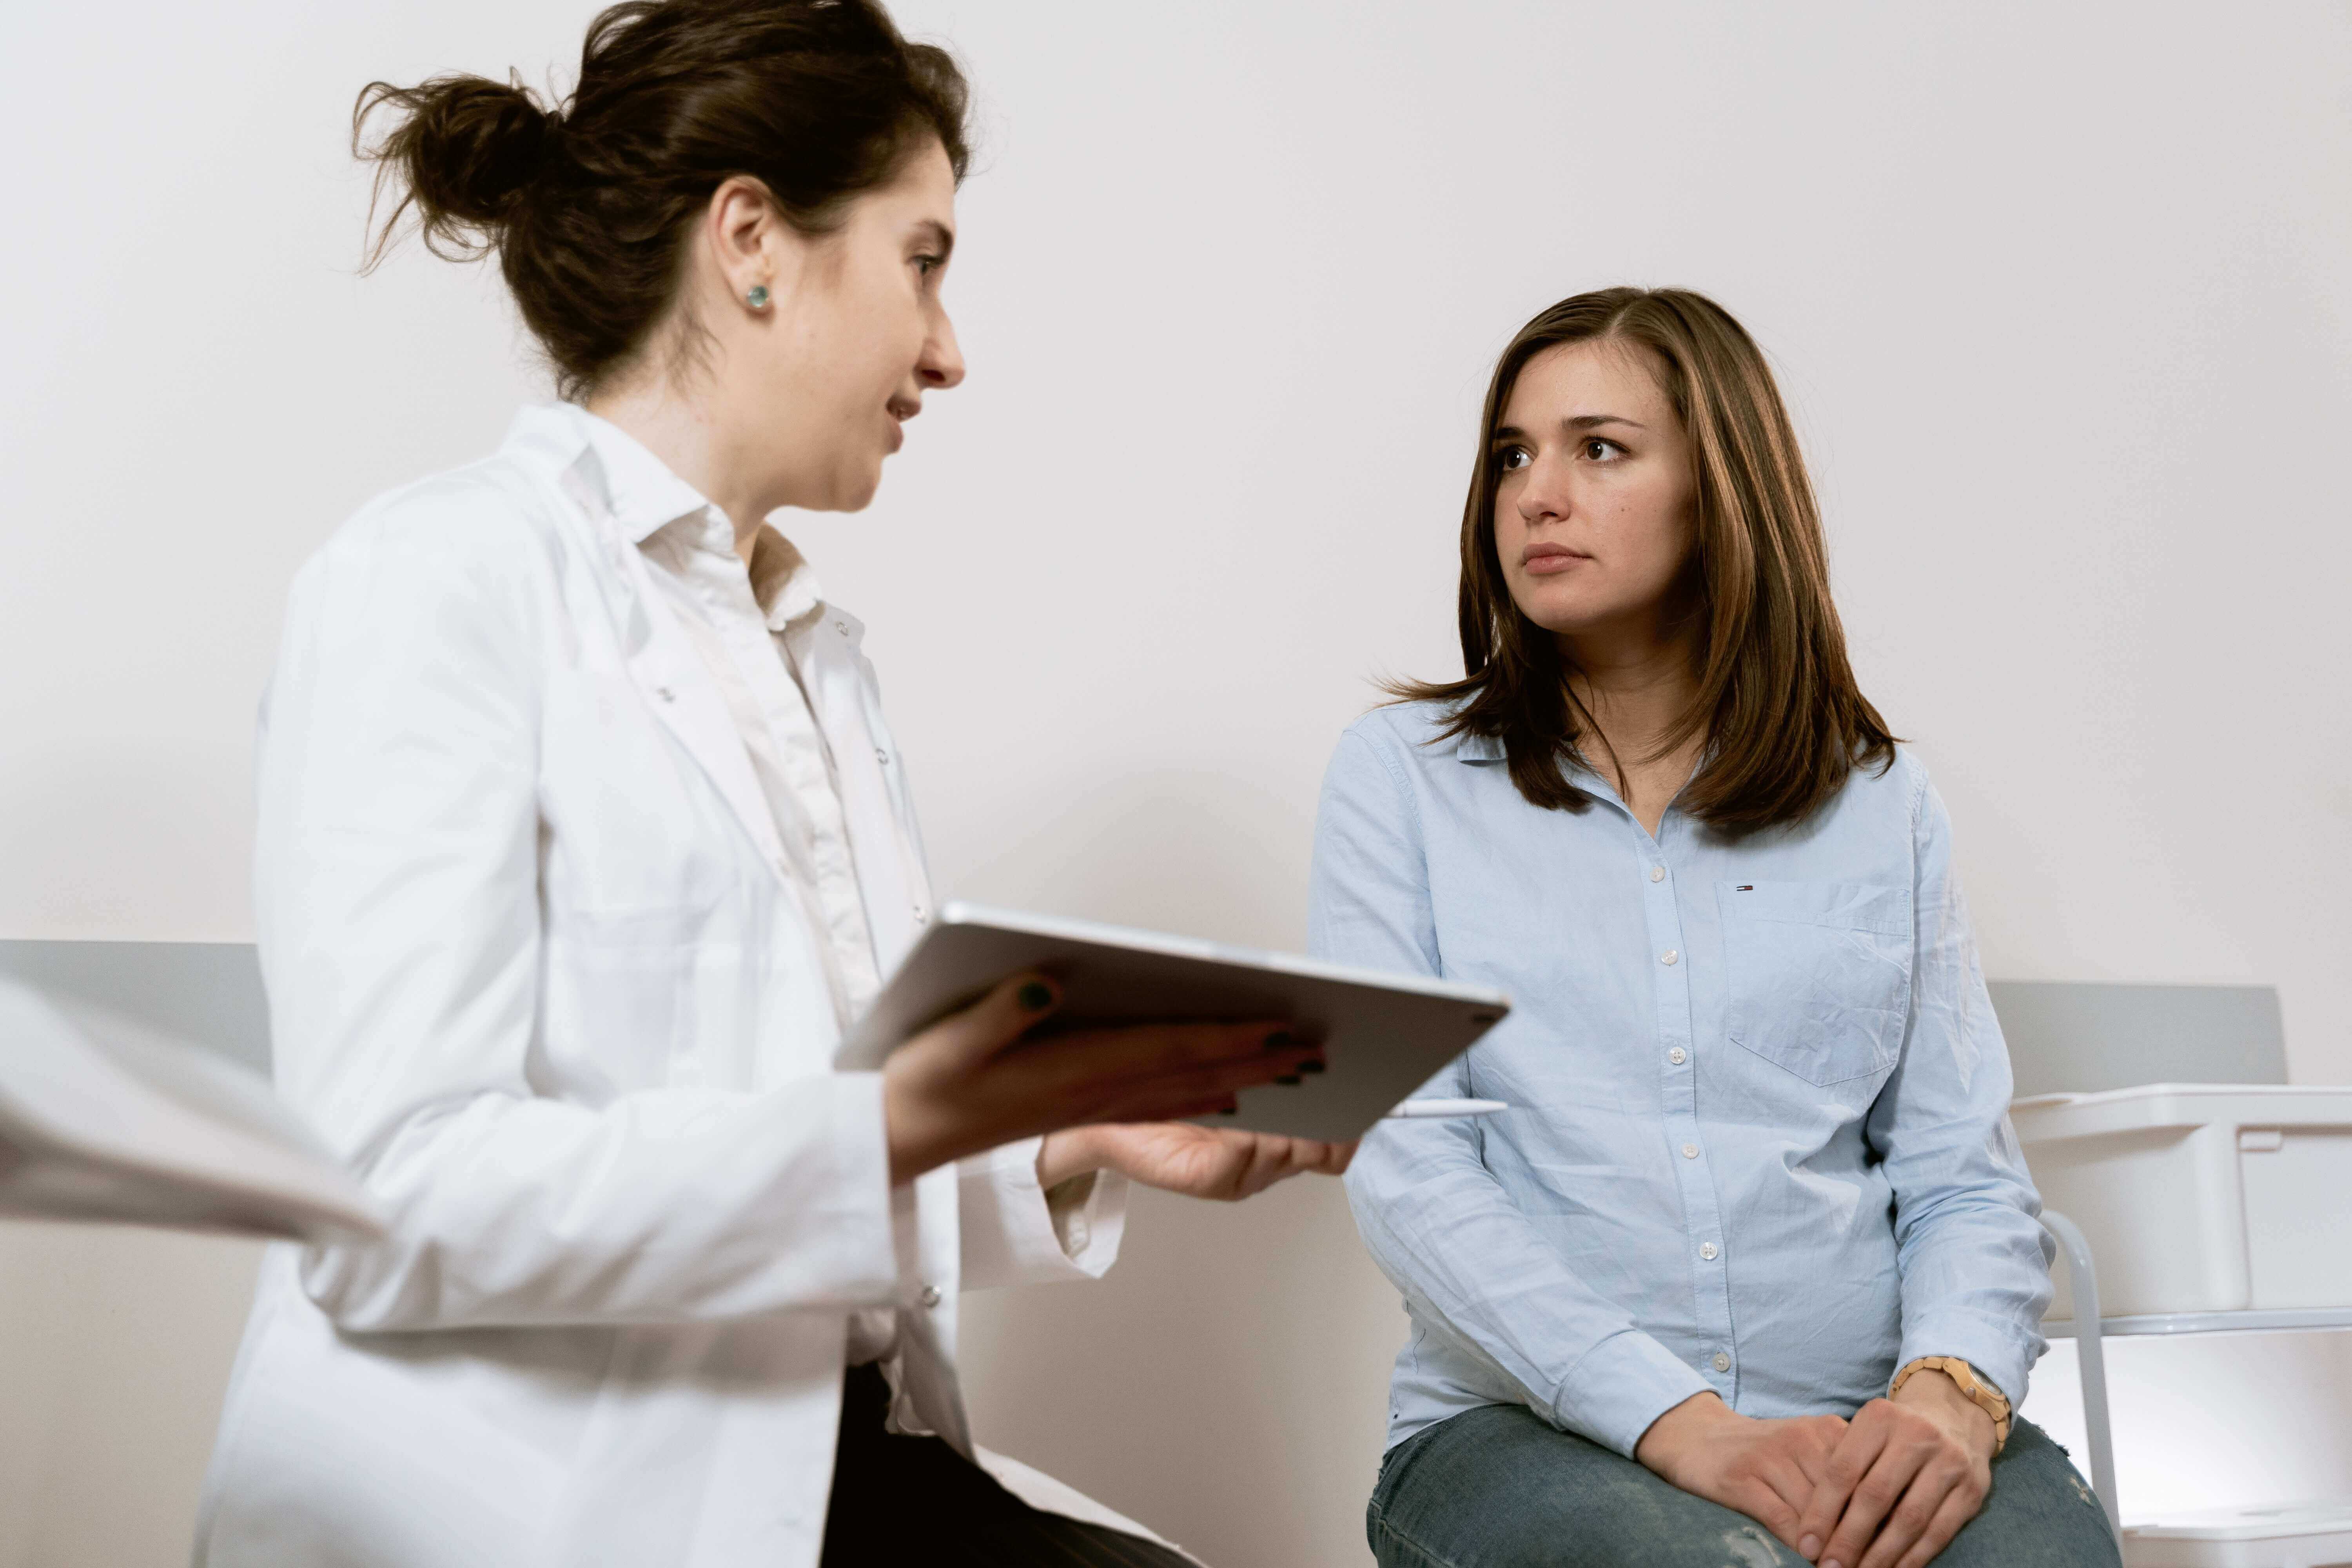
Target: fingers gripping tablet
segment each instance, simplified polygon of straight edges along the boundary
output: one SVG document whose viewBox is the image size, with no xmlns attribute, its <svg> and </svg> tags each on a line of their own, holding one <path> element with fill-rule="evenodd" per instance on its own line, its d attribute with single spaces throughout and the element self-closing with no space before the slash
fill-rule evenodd
<svg viewBox="0 0 2352 1568">
<path fill-rule="evenodd" d="M 1051 974 L 1065 994 L 1049 1027 L 1063 1031 L 1146 1024 L 1278 1021 L 1322 1046 L 1328 1070 L 1299 1080 L 1243 1089 L 1238 1114 L 1206 1118 L 1218 1125 L 1327 1141 L 1356 1139 L 1506 1016 L 1510 1000 L 1496 991 L 1416 975 L 1385 974 L 1295 956 L 1079 921 L 950 903 L 942 908 L 836 1054 L 836 1065 L 847 1070 L 875 1070 L 898 1044 L 1013 973 L 1034 969 Z"/>
</svg>

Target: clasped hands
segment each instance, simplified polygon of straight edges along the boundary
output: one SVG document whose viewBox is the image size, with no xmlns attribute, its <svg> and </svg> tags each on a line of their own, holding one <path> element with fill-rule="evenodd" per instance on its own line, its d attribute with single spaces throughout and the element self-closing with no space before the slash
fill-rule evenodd
<svg viewBox="0 0 2352 1568">
<path fill-rule="evenodd" d="M 1941 1373 L 1928 1368 L 1912 1375 L 1895 1398 L 1872 1400 L 1849 1420 L 1832 1415 L 1762 1420 L 1735 1414 L 1713 1393 L 1695 1396 L 1658 1417 L 1636 1447 L 1638 1461 L 1682 1489 L 1748 1515 L 1820 1568 L 1925 1568 L 1979 1510 L 1990 1487 L 1990 1468 L 1996 1442 L 1994 1422 Z"/>
</svg>

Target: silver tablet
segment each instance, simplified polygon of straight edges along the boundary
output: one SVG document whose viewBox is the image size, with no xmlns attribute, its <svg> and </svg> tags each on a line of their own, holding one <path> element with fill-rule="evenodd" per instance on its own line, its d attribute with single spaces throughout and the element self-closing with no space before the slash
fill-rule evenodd
<svg viewBox="0 0 2352 1568">
<path fill-rule="evenodd" d="M 1328 1070 L 1293 1086 L 1268 1085 L 1241 1092 L 1238 1115 L 1200 1117 L 1202 1123 L 1333 1141 L 1356 1138 L 1500 1020 L 1511 1005 L 1499 992 L 1452 982 L 1357 969 L 1297 956 L 1076 920 L 1005 911 L 953 901 L 942 908 L 837 1053 L 837 1065 L 847 1070 L 875 1070 L 897 1045 L 1018 970 L 1037 969 L 1052 974 L 1066 993 L 1050 1026 L 1056 1029 L 1169 1021 L 1288 1020 L 1324 1044 Z"/>
</svg>

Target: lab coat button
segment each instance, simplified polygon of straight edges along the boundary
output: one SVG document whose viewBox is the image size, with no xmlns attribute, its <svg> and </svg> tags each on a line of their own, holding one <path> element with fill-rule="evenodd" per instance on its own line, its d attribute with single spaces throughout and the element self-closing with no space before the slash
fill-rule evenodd
<svg viewBox="0 0 2352 1568">
<path fill-rule="evenodd" d="M 1679 955 L 1677 951 L 1669 949 L 1661 955 L 1661 963 L 1671 967 L 1677 963 Z"/>
<path fill-rule="evenodd" d="M 675 692 L 667 687 L 656 688 L 656 694 L 660 700 L 667 703 L 675 702 Z"/>
<path fill-rule="evenodd" d="M 1727 1353 L 1719 1352 L 1715 1354 L 1712 1360 L 1712 1364 L 1715 1370 L 1720 1373 L 1728 1371 L 1730 1364 L 1730 1359 Z"/>
<path fill-rule="evenodd" d="M 1650 880 L 1654 883 L 1664 881 L 1666 875 L 1666 868 L 1662 865 L 1654 865 L 1650 870 Z"/>
<path fill-rule="evenodd" d="M 889 759 L 887 752 L 881 747 L 877 747 L 875 752 L 877 763 L 885 765 L 888 763 Z"/>
<path fill-rule="evenodd" d="M 1681 1047 L 1677 1047 L 1671 1049 L 1668 1054 L 1668 1059 L 1672 1065 L 1679 1066 L 1684 1064 L 1687 1059 L 1685 1051 Z"/>
<path fill-rule="evenodd" d="M 941 1293 L 936 1286 L 926 1284 L 918 1297 L 921 1306 L 927 1309 L 936 1308 L 941 1300 Z"/>
<path fill-rule="evenodd" d="M 1686 1143 L 1681 1146 L 1681 1154 L 1686 1159 L 1696 1159 L 1699 1152 L 1696 1144 Z"/>
<path fill-rule="evenodd" d="M 1718 1249 L 1713 1242 L 1702 1244 L 1699 1252 L 1702 1259 L 1712 1261 L 1718 1256 Z"/>
</svg>

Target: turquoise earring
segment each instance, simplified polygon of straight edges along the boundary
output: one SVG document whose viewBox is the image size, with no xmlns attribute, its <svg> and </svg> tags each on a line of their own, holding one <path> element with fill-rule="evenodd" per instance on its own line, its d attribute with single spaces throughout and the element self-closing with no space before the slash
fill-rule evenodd
<svg viewBox="0 0 2352 1568">
<path fill-rule="evenodd" d="M 770 289 L 764 285 L 754 285 L 748 292 L 746 297 L 748 305 L 754 310 L 765 310 L 771 299 Z"/>
</svg>

